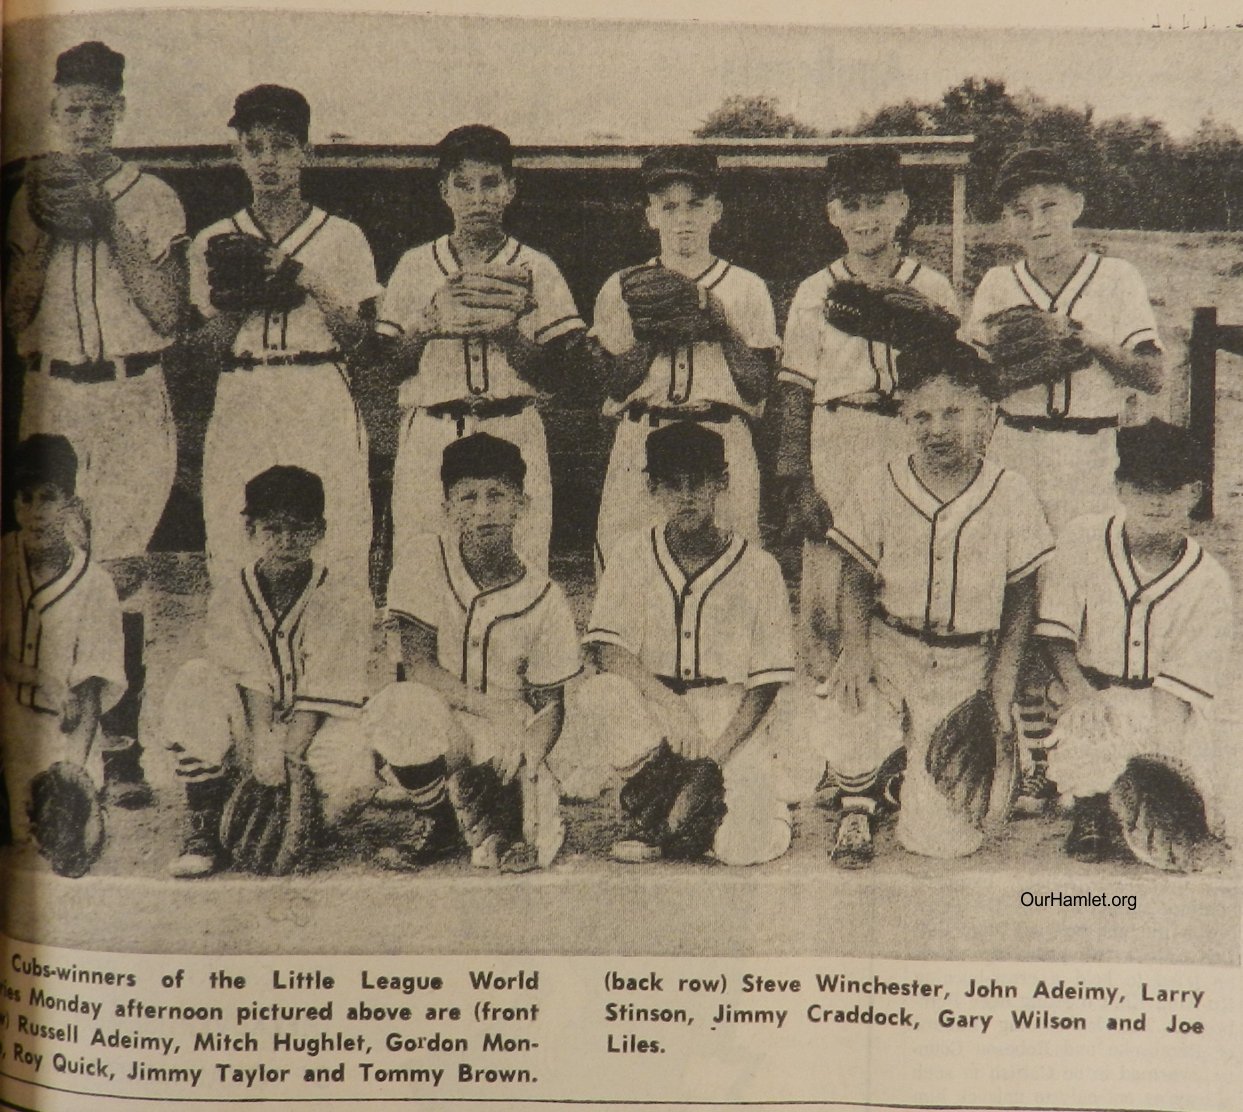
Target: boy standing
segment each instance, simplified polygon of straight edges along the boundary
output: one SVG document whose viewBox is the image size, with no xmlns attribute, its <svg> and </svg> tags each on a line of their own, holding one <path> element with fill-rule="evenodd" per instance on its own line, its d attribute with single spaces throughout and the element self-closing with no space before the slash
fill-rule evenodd
<svg viewBox="0 0 1243 1112">
<path fill-rule="evenodd" d="M 710 850 L 724 863 L 743 865 L 770 861 L 784 853 L 792 840 L 787 801 L 780 779 L 791 738 L 779 737 L 769 714 L 780 688 L 794 678 L 788 598 L 777 562 L 754 542 L 725 528 L 720 510 L 730 479 L 724 438 L 715 428 L 684 420 L 653 431 L 646 441 L 647 492 L 661 513 L 662 523 L 623 538 L 615 547 L 602 575 L 586 638 L 602 672 L 584 683 L 576 703 L 578 727 L 553 754 L 553 766 L 569 796 L 595 797 L 619 774 L 627 778 L 620 795 L 622 810 L 638 829 L 638 843 L 620 842 L 614 852 L 625 859 L 698 858 Z"/>
<path fill-rule="evenodd" d="M 1050 743 L 1049 774 L 1064 798 L 1072 801 L 1073 827 L 1065 847 L 1070 856 L 1099 862 L 1113 850 L 1119 835 L 1142 862 L 1181 872 L 1197 868 L 1215 817 L 1212 789 L 1223 777 L 1213 733 L 1213 709 L 1232 641 L 1232 589 L 1222 566 L 1185 532 L 1201 491 L 1194 444 L 1187 430 L 1155 421 L 1118 431 L 1117 493 L 1122 512 L 1080 517 L 1064 530 L 1053 558 L 1042 570 L 1036 633 L 1042 640 L 1068 696 Z"/>
<path fill-rule="evenodd" d="M 169 686 L 163 706 L 164 740 L 185 793 L 186 825 L 182 852 L 168 870 L 174 877 L 191 878 L 213 874 L 229 860 L 221 839 L 222 816 L 235 780 L 246 776 L 276 789 L 306 773 L 308 752 L 314 744 L 338 747 L 333 735 L 357 736 L 355 721 L 365 695 L 365 672 L 374 608 L 366 588 L 314 555 L 326 532 L 324 487 L 319 477 L 299 467 L 277 465 L 253 477 L 244 485 L 244 526 L 253 557 L 226 577 L 218 571 L 209 605 L 205 657 L 184 663 Z"/>
<path fill-rule="evenodd" d="M 516 444 L 527 466 L 526 491 L 532 505 L 519 526 L 517 550 L 537 567 L 546 569 L 552 518 L 552 490 L 544 425 L 535 404 L 538 390 L 554 382 L 585 327 L 556 263 L 506 233 L 502 221 L 517 192 L 510 139 L 495 128 L 474 124 L 454 129 L 437 147 L 440 196 L 453 216 L 452 232 L 405 253 L 392 274 L 379 308 L 376 330 L 386 340 L 401 377 L 398 400 L 402 417 L 392 485 L 393 551 L 402 552 L 422 533 L 438 534 L 444 527 L 440 469 L 443 451 L 456 440 L 483 430 Z"/>
<path fill-rule="evenodd" d="M 324 562 L 338 575 L 366 579 L 372 527 L 365 432 L 351 393 L 348 358 L 369 330 L 362 320 L 365 305 L 379 294 L 370 247 L 360 228 L 305 201 L 301 176 L 311 157 L 309 104 L 297 90 L 262 84 L 238 95 L 229 125 L 236 133 L 234 152 L 251 188 L 252 202 L 246 208 L 203 229 L 194 240 L 190 260 L 192 302 L 207 320 L 202 334 L 222 355 L 214 409 L 204 442 L 203 503 L 212 575 L 231 579 L 250 551 L 242 525 L 242 476 L 253 476 L 275 464 L 303 467 L 321 477 L 325 490 Z"/>
<path fill-rule="evenodd" d="M 32 782 L 39 773 L 61 761 L 86 769 L 96 789 L 102 781 L 100 716 L 114 705 L 125 690 L 121 611 L 112 579 L 73 539 L 78 512 L 75 498 L 77 458 L 67 439 L 38 433 L 17 445 L 11 477 L 18 531 L 4 539 L 2 567 L 3 661 L 3 759 L 15 842 L 28 840 L 34 815 L 26 804 Z M 77 830 L 50 856 L 57 871 L 80 876 L 99 850 L 88 830 Z M 40 830 L 41 846 L 49 849 Z"/>
<path fill-rule="evenodd" d="M 978 822 L 944 798 L 926 767 L 932 733 L 950 711 L 981 690 L 989 692 L 998 740 L 990 810 L 1004 815 L 1008 790 L 1010 711 L 1021 653 L 1031 625 L 1036 595 L 1035 571 L 1052 553 L 1052 540 L 1037 502 L 1023 478 L 983 459 L 996 412 L 986 396 L 988 370 L 971 346 L 956 344 L 908 351 L 897 360 L 902 412 L 913 451 L 865 475 L 857 493 L 843 502 L 828 537 L 844 551 L 841 655 L 829 680 L 829 692 L 851 714 L 880 699 L 905 712 L 906 763 L 897 833 L 906 850 L 933 856 L 963 856 L 976 850 L 984 839 Z M 858 745 L 857 728 L 826 729 L 830 770 L 846 788 L 833 860 L 848 867 L 866 864 L 872 856 L 870 817 L 878 805 L 872 786 L 890 751 Z"/>
<path fill-rule="evenodd" d="M 644 477 L 645 441 L 650 432 L 678 421 L 694 421 L 711 427 L 724 438 L 730 482 L 720 507 L 722 526 L 745 537 L 758 538 L 759 478 L 750 425 L 759 415 L 768 390 L 778 342 L 771 298 L 763 279 L 712 254 L 710 238 L 723 213 L 716 156 L 697 147 L 664 147 L 645 157 L 640 171 L 647 197 L 646 222 L 660 237 L 660 254 L 641 266 L 622 271 L 607 279 L 597 298 L 591 334 L 602 350 L 609 399 L 604 413 L 619 420 L 602 494 L 597 532 L 597 557 L 604 567 L 611 547 L 627 533 L 648 529 L 660 518 Z M 657 283 L 659 296 L 648 298 L 644 287 Z"/>
</svg>

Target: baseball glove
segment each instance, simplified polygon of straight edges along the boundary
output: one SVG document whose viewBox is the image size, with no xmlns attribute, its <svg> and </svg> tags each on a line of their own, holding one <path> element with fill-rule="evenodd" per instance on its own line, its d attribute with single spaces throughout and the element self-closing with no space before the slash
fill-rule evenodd
<svg viewBox="0 0 1243 1112">
<path fill-rule="evenodd" d="M 88 239 L 95 235 L 100 221 L 100 194 L 97 186 L 82 163 L 71 155 L 53 152 L 32 160 L 26 172 L 29 212 L 35 223 L 50 235 L 73 240 Z"/>
<path fill-rule="evenodd" d="M 1074 332 L 1076 324 L 1032 306 L 1022 305 L 1011 307 L 989 315 L 982 321 L 988 336 L 985 346 L 996 369 L 999 395 L 1003 396 L 1024 387 L 1062 380 L 1066 374 L 1086 368 L 1093 360 L 1090 352 Z"/>
<path fill-rule="evenodd" d="M 907 285 L 870 285 L 861 281 L 845 280 L 834 284 L 827 293 L 824 310 L 825 321 L 840 331 L 904 350 L 923 344 L 945 342 L 953 339 L 960 325 L 959 318 Z"/>
<path fill-rule="evenodd" d="M 101 854 L 105 838 L 104 818 L 96 786 L 84 769 L 73 762 L 59 761 L 32 778 L 29 813 L 32 832 L 40 852 L 58 875 L 77 878 L 85 875 Z"/>
<path fill-rule="evenodd" d="M 1110 807 L 1119 822 L 1126 845 L 1140 861 L 1165 871 L 1188 872 L 1197 869 L 1213 841 L 1207 822 L 1203 798 L 1190 777 L 1170 759 L 1156 755 L 1133 757 L 1123 773 L 1115 782 L 1109 794 Z"/>
<path fill-rule="evenodd" d="M 709 337 L 712 322 L 707 311 L 706 294 L 694 281 L 664 266 L 644 265 L 624 271 L 620 279 L 622 297 L 628 307 L 635 337 L 642 340 L 682 344 Z"/>
<path fill-rule="evenodd" d="M 949 713 L 934 730 L 925 759 L 925 766 L 941 794 L 974 824 L 980 827 L 993 805 L 991 798 L 994 776 L 997 770 L 997 747 L 1006 732 L 997 718 L 989 692 L 981 690 L 970 697 Z"/>
<path fill-rule="evenodd" d="M 297 282 L 301 266 L 294 259 L 285 259 L 275 271 L 269 269 L 270 250 L 267 244 L 255 237 L 233 232 L 213 236 L 207 243 L 205 252 L 211 304 L 220 311 L 252 311 L 289 312 L 305 300 L 305 292 Z"/>
<path fill-rule="evenodd" d="M 644 841 L 661 846 L 664 856 L 677 859 L 699 858 L 711 848 L 716 831 L 725 814 L 723 775 L 718 765 L 707 758 L 691 760 L 674 753 L 665 742 L 656 753 L 621 789 L 619 801 L 623 813 L 637 826 Z"/>
<path fill-rule="evenodd" d="M 260 782 L 252 774 L 239 782 L 225 806 L 221 821 L 220 841 L 238 868 L 262 875 L 286 875 L 296 870 L 321 833 L 322 817 L 313 775 L 305 761 L 287 755 L 284 759 L 286 775 L 284 783 L 272 785 Z"/>
</svg>

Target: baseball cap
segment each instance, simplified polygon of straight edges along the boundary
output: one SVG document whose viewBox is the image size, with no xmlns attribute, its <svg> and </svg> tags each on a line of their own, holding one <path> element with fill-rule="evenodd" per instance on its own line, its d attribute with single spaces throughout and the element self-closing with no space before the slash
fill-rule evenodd
<svg viewBox="0 0 1243 1112">
<path fill-rule="evenodd" d="M 893 146 L 878 147 L 852 147 L 832 152 L 826 160 L 825 173 L 829 199 L 888 193 L 903 189 L 900 152 Z"/>
<path fill-rule="evenodd" d="M 278 85 L 265 84 L 254 87 L 240 94 L 235 100 L 233 114 L 227 125 L 240 133 L 258 124 L 268 124 L 278 126 L 298 138 L 300 142 L 306 143 L 309 137 L 310 107 L 304 96 L 296 90 Z"/>
<path fill-rule="evenodd" d="M 75 494 L 78 463 L 76 452 L 66 438 L 59 435 L 40 433 L 28 437 L 17 445 L 11 461 L 10 480 L 14 491 L 29 490 L 42 483 L 51 483 L 69 497 Z"/>
<path fill-rule="evenodd" d="M 445 135 L 437 145 L 438 171 L 441 175 L 454 169 L 467 159 L 499 165 L 508 173 L 512 171 L 513 151 L 511 140 L 505 133 L 489 125 L 469 124 L 454 129 Z"/>
<path fill-rule="evenodd" d="M 1076 189 L 1077 183 L 1068 161 L 1063 152 L 1051 147 L 1031 147 L 1015 151 L 1004 160 L 997 173 L 994 188 L 995 198 L 1002 203 L 1009 201 L 1022 189 L 1032 184 L 1062 184 Z"/>
<path fill-rule="evenodd" d="M 912 390 L 936 378 L 948 378 L 953 384 L 995 401 L 993 386 L 995 379 L 989 364 L 973 346 L 955 338 L 907 349 L 899 353 L 895 361 L 898 389 L 904 392 Z"/>
<path fill-rule="evenodd" d="M 1120 428 L 1117 434 L 1117 448 L 1119 463 L 1116 473 L 1116 479 L 1145 489 L 1170 492 L 1204 478 L 1199 445 L 1187 429 L 1155 418 L 1142 425 Z"/>
<path fill-rule="evenodd" d="M 519 448 L 511 442 L 485 433 L 478 433 L 454 441 L 445 448 L 442 459 L 441 474 L 442 483 L 446 496 L 457 482 L 466 479 L 495 479 L 507 482 L 521 491 L 527 470 Z"/>
<path fill-rule="evenodd" d="M 318 475 L 299 467 L 287 465 L 278 465 L 265 470 L 248 481 L 244 489 L 245 503 L 243 513 L 247 518 L 261 518 L 283 514 L 300 521 L 313 522 L 323 518 L 325 503 L 323 483 Z"/>
<path fill-rule="evenodd" d="M 715 191 L 719 181 L 719 167 L 716 155 L 704 147 L 684 145 L 659 147 L 644 157 L 640 170 L 644 188 L 650 192 L 676 181 L 688 182 L 710 191 Z"/>
<path fill-rule="evenodd" d="M 99 41 L 88 41 L 77 45 L 61 53 L 57 58 L 54 84 L 61 86 L 87 85 L 99 87 L 113 93 L 122 92 L 125 57 Z"/>
<path fill-rule="evenodd" d="M 726 471 L 724 440 L 720 434 L 693 421 L 679 421 L 651 432 L 646 441 L 646 472 L 652 479 L 659 480 L 685 475 L 695 477 L 720 476 Z"/>
</svg>

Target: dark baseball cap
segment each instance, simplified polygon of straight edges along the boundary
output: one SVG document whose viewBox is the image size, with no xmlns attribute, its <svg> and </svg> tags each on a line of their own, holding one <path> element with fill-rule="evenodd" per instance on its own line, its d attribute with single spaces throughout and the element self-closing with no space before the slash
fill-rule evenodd
<svg viewBox="0 0 1243 1112">
<path fill-rule="evenodd" d="M 644 157 L 640 170 L 644 188 L 650 192 L 677 181 L 688 182 L 709 192 L 715 192 L 719 182 L 719 167 L 717 157 L 711 150 L 699 146 L 682 145 L 657 148 Z"/>
<path fill-rule="evenodd" d="M 994 188 L 995 199 L 1004 204 L 1009 201 L 1022 189 L 1032 184 L 1061 184 L 1073 189 L 1079 187 L 1067 158 L 1061 151 L 1051 147 L 1030 147 L 1013 152 L 1005 159 L 997 173 Z"/>
<path fill-rule="evenodd" d="M 240 94 L 235 100 L 233 114 L 227 125 L 240 133 L 260 124 L 276 125 L 294 136 L 302 143 L 306 143 L 309 137 L 310 107 L 305 97 L 296 90 L 278 85 L 264 84 L 252 88 Z"/>
<path fill-rule="evenodd" d="M 444 136 L 437 145 L 438 173 L 442 175 L 456 168 L 468 159 L 501 166 L 507 174 L 513 171 L 513 148 L 509 136 L 495 127 L 482 124 L 469 124 L 454 129 Z"/>
<path fill-rule="evenodd" d="M 77 45 L 61 53 L 57 58 L 54 85 L 63 86 L 87 85 L 97 87 L 117 94 L 122 91 L 125 57 L 100 41 L 88 41 Z"/>
<path fill-rule="evenodd" d="M 506 482 L 522 490 L 527 469 L 519 448 L 511 442 L 486 433 L 478 433 L 454 441 L 445 448 L 442 459 L 441 477 L 444 490 L 447 496 L 454 485 L 463 479 L 494 479 Z"/>
<path fill-rule="evenodd" d="M 1117 448 L 1119 463 L 1115 476 L 1118 480 L 1146 489 L 1162 492 L 1170 492 L 1203 479 L 1202 454 L 1199 444 L 1187 429 L 1155 418 L 1142 425 L 1120 428 L 1117 435 Z"/>
<path fill-rule="evenodd" d="M 303 468 L 287 465 L 276 465 L 257 475 L 247 482 L 244 489 L 245 503 L 243 513 L 248 518 L 262 518 L 282 515 L 309 523 L 322 519 L 325 506 L 324 487 L 319 476 Z"/>
<path fill-rule="evenodd" d="M 651 432 L 646 441 L 646 473 L 656 481 L 683 476 L 702 478 L 719 476 L 725 473 L 726 467 L 724 440 L 720 434 L 694 421 L 679 421 Z"/>
<path fill-rule="evenodd" d="M 49 483 L 60 489 L 68 498 L 75 494 L 78 465 L 77 455 L 69 441 L 61 435 L 39 433 L 22 440 L 14 450 L 9 477 L 13 491 L 28 491 L 42 483 Z"/>
<path fill-rule="evenodd" d="M 901 351 L 894 362 L 899 392 L 908 392 L 936 378 L 945 378 L 964 389 L 977 393 L 989 400 L 996 400 L 993 386 L 996 376 L 992 373 L 990 365 L 972 345 L 953 338 Z"/>
<path fill-rule="evenodd" d="M 832 152 L 826 159 L 825 174 L 827 192 L 830 199 L 882 194 L 903 190 L 900 152 L 893 146 L 868 147 L 859 145 Z"/>
</svg>

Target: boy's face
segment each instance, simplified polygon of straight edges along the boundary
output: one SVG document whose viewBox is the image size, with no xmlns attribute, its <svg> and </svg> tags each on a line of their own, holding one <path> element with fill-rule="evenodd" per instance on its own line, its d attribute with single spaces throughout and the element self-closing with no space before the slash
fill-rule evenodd
<svg viewBox="0 0 1243 1112">
<path fill-rule="evenodd" d="M 711 233 L 721 219 L 723 208 L 718 198 L 686 181 L 675 181 L 650 193 L 646 213 L 648 225 L 660 235 L 661 253 L 691 258 L 709 252 Z"/>
<path fill-rule="evenodd" d="M 325 534 L 325 521 L 321 518 L 310 520 L 282 513 L 249 519 L 246 532 L 259 551 L 259 561 L 266 571 L 277 572 L 305 565 L 311 558 L 312 551 Z"/>
<path fill-rule="evenodd" d="M 72 85 L 58 88 L 52 102 L 52 119 L 59 133 L 66 153 L 78 156 L 103 153 L 111 149 L 116 128 L 124 112 L 124 98 L 103 88 L 89 85 Z"/>
<path fill-rule="evenodd" d="M 1201 487 L 1200 483 L 1191 483 L 1171 491 L 1142 487 L 1126 481 L 1117 481 L 1118 498 L 1126 513 L 1126 529 L 1132 541 L 1174 539 L 1183 536 L 1188 530 L 1191 513 L 1200 499 Z"/>
<path fill-rule="evenodd" d="M 717 501 L 729 485 L 726 475 L 697 476 L 681 474 L 649 478 L 648 485 L 664 519 L 684 533 L 698 532 L 715 524 Z"/>
<path fill-rule="evenodd" d="M 850 254 L 865 258 L 879 255 L 894 245 L 899 229 L 909 213 L 909 199 L 903 190 L 895 190 L 887 192 L 833 197 L 827 204 L 828 219 L 841 233 Z"/>
<path fill-rule="evenodd" d="M 927 468 L 943 471 L 959 470 L 976 466 L 983 455 L 989 440 L 995 417 L 992 405 L 977 393 L 941 376 L 925 382 L 910 392 L 902 402 L 902 413 L 913 439 L 918 459 Z"/>
<path fill-rule="evenodd" d="M 59 543 L 65 539 L 69 522 L 74 509 L 74 499 L 55 484 L 43 481 L 18 491 L 14 505 L 15 517 L 23 535 L 31 543 L 37 545 Z"/>
<path fill-rule="evenodd" d="M 452 213 L 456 230 L 477 235 L 500 230 L 505 212 L 516 196 L 516 181 L 500 164 L 468 159 L 447 173 L 441 180 L 439 185 L 441 197 Z"/>
<path fill-rule="evenodd" d="M 528 501 L 523 491 L 508 481 L 493 477 L 463 478 L 454 483 L 446 495 L 445 507 L 447 515 L 463 539 L 492 546 L 511 546 L 515 526 Z"/>
<path fill-rule="evenodd" d="M 238 135 L 234 148 L 237 161 L 248 179 L 253 194 L 284 195 L 300 188 L 301 175 L 309 156 L 309 146 L 302 143 L 297 136 L 277 125 L 268 123 L 258 123 L 249 127 Z"/>
<path fill-rule="evenodd" d="M 1076 246 L 1074 226 L 1083 212 L 1084 196 L 1063 183 L 1037 183 L 1022 188 L 1003 208 L 1009 238 L 1030 258 L 1038 260 L 1056 258 L 1074 250 Z"/>
</svg>

